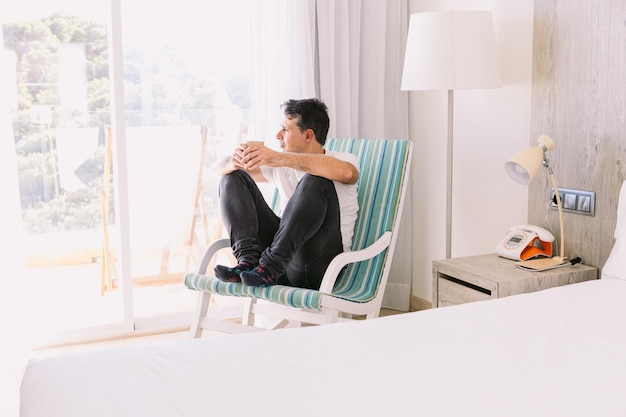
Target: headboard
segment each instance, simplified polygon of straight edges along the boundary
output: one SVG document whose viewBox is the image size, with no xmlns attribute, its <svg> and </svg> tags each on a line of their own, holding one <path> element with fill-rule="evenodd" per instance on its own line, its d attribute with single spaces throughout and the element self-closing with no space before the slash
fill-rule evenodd
<svg viewBox="0 0 626 417">
<path fill-rule="evenodd" d="M 559 187 L 593 191 L 597 194 L 595 217 L 564 213 L 565 251 L 568 257 L 580 256 L 585 264 L 602 268 L 612 247 L 619 191 L 626 174 L 626 94 L 626 79 L 623 75 L 626 71 L 626 6 L 622 0 L 608 0 L 600 2 L 566 2 L 555 0 L 545 0 L 534 4 L 534 31 L 531 130 L 530 144 L 534 145 L 538 136 L 543 133 L 551 135 L 557 147 L 548 154 Z M 529 187 L 529 223 L 558 230 L 558 214 L 549 208 L 550 181 L 544 172 Z"/>
</svg>

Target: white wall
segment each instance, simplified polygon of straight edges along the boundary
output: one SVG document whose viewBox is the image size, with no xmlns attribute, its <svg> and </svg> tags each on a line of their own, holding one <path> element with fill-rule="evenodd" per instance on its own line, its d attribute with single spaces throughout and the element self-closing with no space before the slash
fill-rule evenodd
<svg viewBox="0 0 626 417">
<path fill-rule="evenodd" d="M 503 169 L 504 163 L 511 155 L 535 142 L 530 136 L 530 114 L 533 30 L 533 0 L 455 0 L 409 0 L 409 14 L 437 10 L 492 10 L 499 49 L 503 87 L 498 89 L 482 90 L 462 90 L 454 92 L 454 133 L 452 221 L 452 258 L 492 252 L 510 225 L 526 222 L 528 211 L 528 189 L 510 180 Z M 413 244 L 414 252 L 412 294 L 427 301 L 432 299 L 432 260 L 445 258 L 446 159 L 447 91 L 416 91 L 409 94 L 410 136 L 415 145 L 412 178 L 413 218 Z"/>
</svg>

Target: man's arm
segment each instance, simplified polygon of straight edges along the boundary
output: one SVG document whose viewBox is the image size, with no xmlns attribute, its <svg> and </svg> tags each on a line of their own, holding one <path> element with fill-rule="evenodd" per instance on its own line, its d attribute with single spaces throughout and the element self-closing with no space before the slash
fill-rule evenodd
<svg viewBox="0 0 626 417">
<path fill-rule="evenodd" d="M 260 166 L 287 167 L 314 175 L 347 184 L 355 184 L 358 179 L 358 171 L 356 167 L 350 163 L 325 154 L 297 153 L 277 152 L 265 147 L 262 147 L 243 153 L 241 161 L 243 167 L 248 170 L 258 170 Z"/>
<path fill-rule="evenodd" d="M 280 166 L 287 166 L 307 173 L 326 178 L 330 180 L 348 184 L 355 184 L 358 179 L 358 171 L 355 166 L 350 163 L 325 154 L 310 154 L 288 153 L 283 153 L 278 155 L 279 162 Z"/>
</svg>

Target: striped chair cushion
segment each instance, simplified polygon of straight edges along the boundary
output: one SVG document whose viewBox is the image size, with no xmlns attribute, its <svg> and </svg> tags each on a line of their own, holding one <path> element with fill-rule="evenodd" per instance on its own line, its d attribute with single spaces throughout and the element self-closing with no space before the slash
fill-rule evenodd
<svg viewBox="0 0 626 417">
<path fill-rule="evenodd" d="M 374 243 L 384 232 L 392 230 L 399 209 L 398 204 L 402 182 L 407 174 L 404 169 L 409 153 L 409 140 L 359 139 L 343 139 L 331 138 L 326 143 L 327 149 L 342 152 L 349 152 L 355 154 L 359 161 L 360 168 L 358 196 L 359 208 L 352 244 L 352 250 L 362 249 Z M 282 286 L 274 286 L 266 288 L 248 287 L 239 283 L 224 283 L 211 276 L 196 274 L 186 274 L 185 285 L 191 289 L 232 296 L 254 297 L 294 307 L 320 310 L 321 295 L 320 291 Z M 355 302 L 367 302 L 375 298 L 383 275 L 388 249 L 373 258 L 348 265 L 343 271 L 332 292 L 333 296 Z"/>
<path fill-rule="evenodd" d="M 299 308 L 305 308 L 311 310 L 321 310 L 321 298 L 322 294 L 318 291 L 300 288 L 278 285 L 267 287 L 251 287 L 238 283 L 225 283 L 214 277 L 206 275 L 196 274 L 187 274 L 185 278 L 185 284 L 188 288 L 222 295 L 244 297 L 253 297 L 261 299 L 269 300 L 276 303 Z"/>
</svg>

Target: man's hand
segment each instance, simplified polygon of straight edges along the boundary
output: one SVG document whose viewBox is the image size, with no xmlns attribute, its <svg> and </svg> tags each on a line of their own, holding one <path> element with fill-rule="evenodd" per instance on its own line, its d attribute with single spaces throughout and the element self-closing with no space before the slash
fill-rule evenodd
<svg viewBox="0 0 626 417">
<path fill-rule="evenodd" d="M 246 144 L 241 144 L 236 151 L 232 161 L 240 167 L 248 171 L 254 170 L 264 165 L 271 166 L 277 166 L 272 163 L 280 153 L 264 146 L 250 146 Z"/>
<path fill-rule="evenodd" d="M 259 166 L 263 165 L 261 154 L 264 153 L 277 153 L 265 147 L 252 147 L 244 143 L 237 146 L 231 156 L 225 158 L 218 166 L 218 173 L 221 175 L 226 175 L 240 169 L 247 171 L 253 178 L 257 182 L 264 182 L 268 181 L 263 177 Z M 258 151 L 265 148 L 265 151 L 257 153 L 252 151 Z"/>
</svg>

